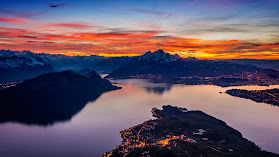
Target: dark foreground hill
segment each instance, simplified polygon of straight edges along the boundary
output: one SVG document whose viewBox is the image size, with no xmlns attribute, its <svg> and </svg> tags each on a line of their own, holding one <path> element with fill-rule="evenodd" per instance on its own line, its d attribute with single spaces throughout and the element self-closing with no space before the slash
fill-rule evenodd
<svg viewBox="0 0 279 157">
<path fill-rule="evenodd" d="M 119 89 L 119 87 L 114 86 L 107 80 L 103 79 L 93 71 L 88 76 L 84 76 L 77 74 L 72 71 L 63 71 L 65 72 L 48 73 L 23 82 L 14 87 L 9 88 L 4 90 L 0 90 L 0 122 L 13 121 L 34 124 L 39 124 L 44 125 L 53 123 L 57 121 L 61 121 L 68 120 L 85 106 L 88 101 L 92 101 L 99 97 L 103 92 Z"/>
<path fill-rule="evenodd" d="M 157 108 L 152 109 L 153 116 L 159 119 L 146 121 L 143 123 L 120 132 L 123 139 L 122 144 L 112 151 L 104 153 L 104 157 L 146 157 L 150 156 L 155 157 L 224 157 L 235 157 L 239 156 L 248 157 L 274 157 L 279 155 L 263 151 L 252 142 L 242 137 L 241 133 L 234 129 L 226 125 L 226 123 L 200 111 L 187 111 L 187 109 L 169 106 L 163 106 L 163 110 L 155 109 Z"/>
</svg>

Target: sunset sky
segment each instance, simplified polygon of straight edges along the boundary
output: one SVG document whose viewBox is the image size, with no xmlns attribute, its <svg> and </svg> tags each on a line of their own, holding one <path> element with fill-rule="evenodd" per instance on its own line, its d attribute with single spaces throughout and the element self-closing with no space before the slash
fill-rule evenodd
<svg viewBox="0 0 279 157">
<path fill-rule="evenodd" d="M 51 53 L 55 54 L 59 53 L 69 55 L 85 55 L 120 56 L 128 56 L 139 55 L 151 50 L 161 49 L 171 53 L 176 53 L 183 57 L 191 56 L 203 59 L 219 59 L 242 58 L 269 59 L 279 59 L 279 0 L 101 0 L 97 1 L 89 0 L 47 0 L 43 1 L 39 0 L 0 0 L 0 49 L 21 50 L 28 50 L 38 53 Z"/>
</svg>

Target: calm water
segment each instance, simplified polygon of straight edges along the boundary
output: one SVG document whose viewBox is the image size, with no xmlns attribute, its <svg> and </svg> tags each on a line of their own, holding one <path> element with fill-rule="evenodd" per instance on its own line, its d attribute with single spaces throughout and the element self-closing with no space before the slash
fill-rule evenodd
<svg viewBox="0 0 279 157">
<path fill-rule="evenodd" d="M 181 85 L 170 86 L 165 84 L 159 84 L 151 83 L 146 80 L 135 79 L 129 80 L 113 80 L 116 85 L 124 87 L 120 90 L 105 93 L 94 102 L 89 102 L 82 111 L 73 117 L 71 121 L 59 122 L 49 127 L 32 126 L 16 123 L 8 123 L 0 124 L 0 157 L 22 157 L 26 156 L 59 157 L 89 157 L 101 156 L 103 152 L 114 149 L 122 140 L 119 135 L 119 131 L 132 126 L 136 125 L 152 118 L 150 110 L 154 107 L 162 108 L 160 106 L 169 104 L 184 107 L 190 110 L 201 110 L 211 115 L 224 121 L 229 125 L 238 130 L 247 138 L 266 150 L 279 153 L 279 138 L 278 134 L 279 130 L 279 107 L 277 107 L 262 103 L 258 103 L 245 99 L 230 96 L 224 93 L 220 94 L 219 92 L 223 92 L 233 87 L 225 88 L 208 85 L 189 86 Z M 265 89 L 268 87 L 248 86 L 246 87 L 237 87 L 244 89 Z M 279 86 L 271 86 L 270 88 L 279 88 Z"/>
</svg>

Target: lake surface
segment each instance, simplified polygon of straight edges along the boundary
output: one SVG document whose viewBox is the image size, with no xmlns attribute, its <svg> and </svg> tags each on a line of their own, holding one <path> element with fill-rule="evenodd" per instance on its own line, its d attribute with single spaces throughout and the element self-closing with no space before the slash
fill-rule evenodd
<svg viewBox="0 0 279 157">
<path fill-rule="evenodd" d="M 70 121 L 59 122 L 47 127 L 43 126 L 29 125 L 9 122 L 0 124 L 0 157 L 28 157 L 32 156 L 49 157 L 91 157 L 100 156 L 106 151 L 114 149 L 122 140 L 119 134 L 120 131 L 143 122 L 152 118 L 151 109 L 154 107 L 160 108 L 164 105 L 174 105 L 187 108 L 189 110 L 200 110 L 206 113 L 224 121 L 230 126 L 240 131 L 244 137 L 254 142 L 265 150 L 279 153 L 279 136 L 277 135 L 279 131 L 279 107 L 268 105 L 270 104 L 258 103 L 246 99 L 234 97 L 224 93 L 219 93 L 236 87 L 230 87 L 226 88 L 209 85 L 197 85 L 193 86 L 179 85 L 175 85 L 171 86 L 166 84 L 152 83 L 142 79 L 129 79 L 125 80 L 112 80 L 115 85 L 123 87 L 122 89 L 105 93 L 99 97 L 96 101 L 90 102 L 77 114 Z M 235 88 L 248 89 L 264 89 L 279 88 L 279 85 L 267 87 L 257 86 L 244 86 Z"/>
</svg>

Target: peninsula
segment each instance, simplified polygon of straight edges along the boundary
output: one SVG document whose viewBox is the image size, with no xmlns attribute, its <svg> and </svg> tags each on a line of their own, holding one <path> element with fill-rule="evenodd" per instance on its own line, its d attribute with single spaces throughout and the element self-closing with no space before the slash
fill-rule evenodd
<svg viewBox="0 0 279 157">
<path fill-rule="evenodd" d="M 270 157 L 278 155 L 268 152 L 262 150 L 252 142 L 242 137 L 240 132 L 230 127 L 224 122 L 206 114 L 201 111 L 189 111 L 184 108 L 174 107 L 169 105 L 167 106 L 163 106 L 162 110 L 154 108 L 152 110 L 153 116 L 158 118 L 155 120 L 148 120 L 143 123 L 120 132 L 123 139 L 122 144 L 120 145 L 114 150 L 103 154 L 104 157 L 143 157 L 141 156 L 150 157 L 174 157 L 197 156 L 218 157 L 233 156 L 260 157 L 268 156 Z"/>
</svg>

